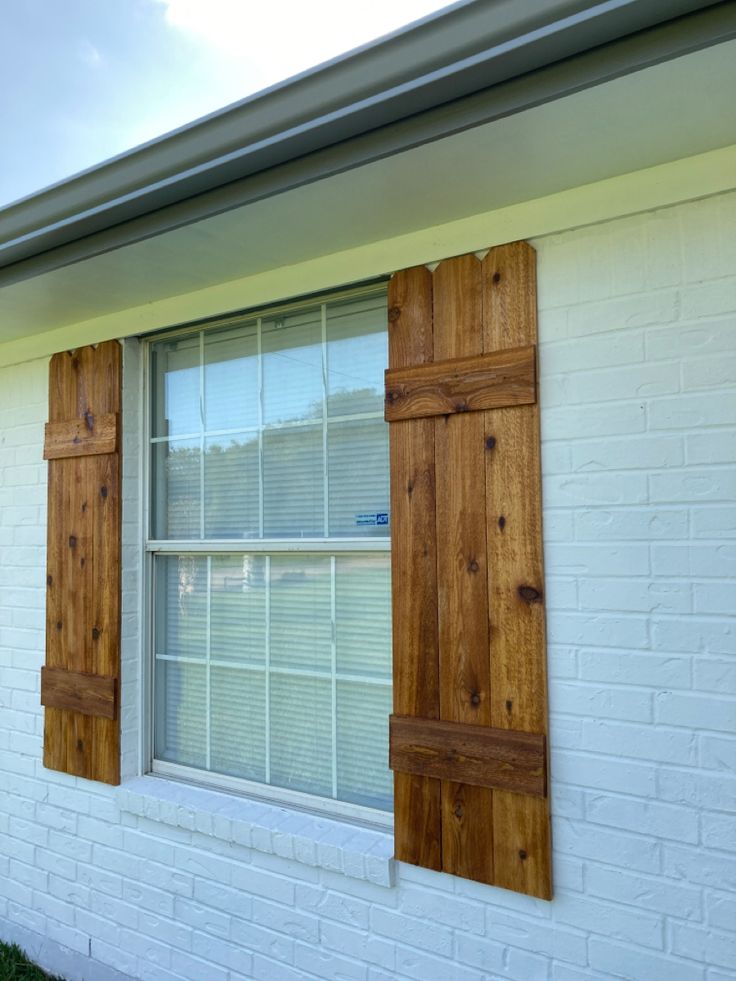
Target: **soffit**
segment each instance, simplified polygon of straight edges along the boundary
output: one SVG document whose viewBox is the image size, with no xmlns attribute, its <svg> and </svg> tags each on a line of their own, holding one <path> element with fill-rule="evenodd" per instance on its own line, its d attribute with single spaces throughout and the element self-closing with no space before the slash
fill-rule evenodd
<svg viewBox="0 0 736 981">
<path fill-rule="evenodd" d="M 196 222 L 0 289 L 0 343 L 318 257 L 714 149 L 736 143 L 736 41 L 731 41 L 631 74 L 552 102 Z"/>
</svg>

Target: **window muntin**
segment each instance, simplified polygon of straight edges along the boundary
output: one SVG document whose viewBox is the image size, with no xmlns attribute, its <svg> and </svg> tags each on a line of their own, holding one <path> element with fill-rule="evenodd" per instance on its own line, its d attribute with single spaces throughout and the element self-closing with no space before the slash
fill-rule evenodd
<svg viewBox="0 0 736 981">
<path fill-rule="evenodd" d="M 383 373 L 387 360 L 385 290 L 361 294 L 165 338 L 151 343 L 151 528 L 154 682 L 154 767 L 184 767 L 232 781 L 253 782 L 334 801 L 383 810 L 391 809 L 392 783 L 387 759 L 388 717 L 391 707 L 390 579 L 387 427 L 383 419 Z"/>
</svg>

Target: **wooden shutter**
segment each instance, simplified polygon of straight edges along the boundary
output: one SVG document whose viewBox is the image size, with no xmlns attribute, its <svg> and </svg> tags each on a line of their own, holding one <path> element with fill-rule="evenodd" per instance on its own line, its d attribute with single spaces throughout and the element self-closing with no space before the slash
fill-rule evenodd
<svg viewBox="0 0 736 981">
<path fill-rule="evenodd" d="M 395 838 L 397 859 L 545 898 L 551 898 L 551 850 L 547 774 L 547 704 L 538 411 L 536 369 L 536 254 L 526 242 L 491 249 L 482 261 L 471 254 L 443 261 L 432 273 L 423 266 L 395 273 L 389 286 L 389 369 L 386 374 L 386 419 L 390 423 L 394 658 L 394 714 L 391 718 L 391 765 L 395 772 Z"/>
<path fill-rule="evenodd" d="M 46 666 L 42 669 L 41 700 L 45 707 L 44 766 L 113 785 L 120 782 L 119 715 L 121 558 L 121 492 L 120 455 L 121 347 L 113 341 L 55 355 L 51 360 L 49 382 L 49 422 L 46 427 L 44 458 L 48 460 L 48 520 Z"/>
</svg>

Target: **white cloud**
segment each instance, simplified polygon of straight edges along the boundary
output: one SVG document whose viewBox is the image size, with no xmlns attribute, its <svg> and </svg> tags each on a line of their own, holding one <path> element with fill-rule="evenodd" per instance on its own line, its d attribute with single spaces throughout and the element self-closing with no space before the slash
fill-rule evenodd
<svg viewBox="0 0 736 981">
<path fill-rule="evenodd" d="M 103 62 L 102 56 L 97 48 L 87 39 L 82 39 L 78 44 L 77 48 L 79 60 L 90 68 L 97 68 L 101 66 Z"/>
<path fill-rule="evenodd" d="M 446 6 L 446 0 L 373 0 L 369 3 L 356 3 L 345 0 L 211 0 L 154 0 L 164 6 L 166 20 L 169 25 L 220 51 L 227 59 L 258 66 L 264 85 L 279 81 L 345 52 Z"/>
</svg>

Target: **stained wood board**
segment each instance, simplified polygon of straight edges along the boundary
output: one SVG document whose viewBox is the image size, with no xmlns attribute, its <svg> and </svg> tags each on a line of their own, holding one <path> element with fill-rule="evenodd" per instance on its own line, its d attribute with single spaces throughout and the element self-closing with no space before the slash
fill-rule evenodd
<svg viewBox="0 0 736 981">
<path fill-rule="evenodd" d="M 121 518 L 120 463 L 118 451 L 101 454 L 50 459 L 48 478 L 48 511 L 46 667 L 77 673 L 120 679 L 120 620 L 121 558 L 120 525 Z M 55 355 L 51 360 L 49 378 L 49 421 L 52 426 L 76 422 L 121 413 L 121 348 L 115 341 Z M 44 766 L 111 784 L 120 783 L 119 721 L 48 706 L 45 711 L 44 736 Z"/>
</svg>

